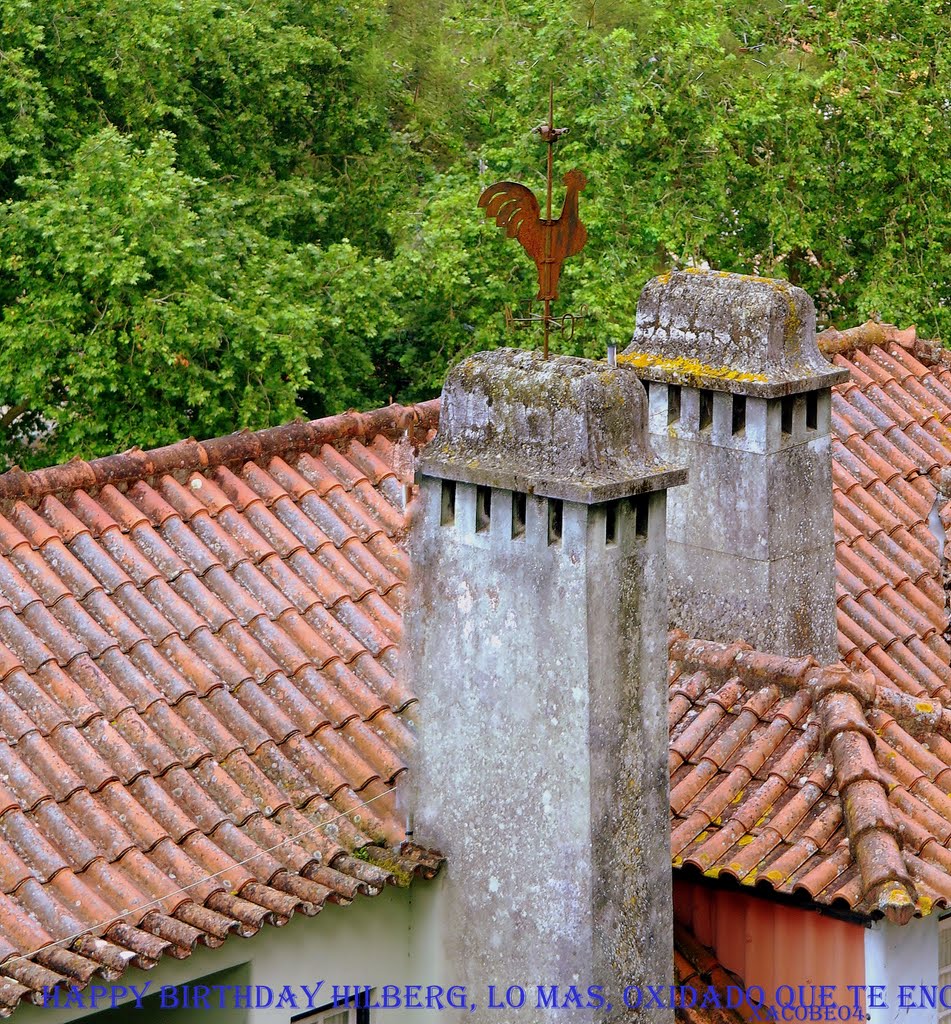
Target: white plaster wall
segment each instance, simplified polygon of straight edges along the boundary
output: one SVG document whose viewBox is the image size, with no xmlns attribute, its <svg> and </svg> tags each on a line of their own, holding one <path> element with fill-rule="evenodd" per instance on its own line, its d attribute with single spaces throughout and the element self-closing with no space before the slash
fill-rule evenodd
<svg viewBox="0 0 951 1024">
<path fill-rule="evenodd" d="M 284 985 L 314 985 L 319 979 L 325 982 L 318 1005 L 331 1001 L 333 985 L 438 984 L 440 946 L 431 929 L 433 903 L 440 882 L 417 881 L 407 890 L 389 887 L 376 898 L 359 898 L 348 907 L 328 906 L 315 918 L 295 917 L 283 928 L 267 927 L 247 940 L 233 935 L 218 949 L 199 948 L 183 961 L 166 958 L 152 971 L 131 970 L 114 984 L 140 987 L 151 981 L 150 994 L 158 992 L 162 985 L 185 985 L 213 973 L 236 969 L 223 983 L 245 983 L 278 989 Z M 123 1020 L 152 1024 L 284 1024 L 307 1007 L 296 1009 L 170 1011 L 160 1014 L 133 1013 L 131 1007 L 121 1011 Z M 92 1010 L 58 1010 L 22 1004 L 12 1018 L 18 1024 L 64 1024 L 90 1015 Z M 384 1017 L 389 1024 L 439 1020 L 439 1012 L 387 1010 Z M 414 904 L 421 904 L 416 914 Z"/>
<path fill-rule="evenodd" d="M 409 956 L 412 970 L 428 983 L 449 986 L 460 980 L 451 976 L 445 953 L 442 931 L 443 923 L 438 911 L 448 879 L 451 875 L 452 863 L 446 862 L 434 880 L 413 885 L 410 890 L 411 906 Z M 459 927 L 473 926 L 466 922 L 459 922 Z M 438 1018 L 431 1013 L 426 1016 L 434 1021 Z"/>
<path fill-rule="evenodd" d="M 894 925 L 884 920 L 875 922 L 865 933 L 865 948 L 866 986 L 886 986 L 888 1009 L 877 1009 L 868 1004 L 869 1020 L 875 1024 L 932 1024 L 938 1020 L 938 1010 L 901 1008 L 899 1004 L 899 986 L 937 986 L 939 973 L 938 915 L 930 915 L 903 926 Z M 919 999 L 916 991 L 913 998 L 918 1003 Z"/>
</svg>

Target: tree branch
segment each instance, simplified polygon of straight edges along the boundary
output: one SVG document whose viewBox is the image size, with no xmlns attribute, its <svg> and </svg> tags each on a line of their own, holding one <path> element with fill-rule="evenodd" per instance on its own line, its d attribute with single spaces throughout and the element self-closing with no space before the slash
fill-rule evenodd
<svg viewBox="0 0 951 1024">
<path fill-rule="evenodd" d="M 29 410 L 29 406 L 27 402 L 23 402 L 10 406 L 7 410 L 0 418 L 0 429 L 4 430 L 8 427 L 20 416 Z"/>
<path fill-rule="evenodd" d="M 829 356 L 858 349 L 866 350 L 874 346 L 882 346 L 891 341 L 895 342 L 905 348 L 912 348 L 916 338 L 914 326 L 900 331 L 895 325 L 884 324 L 869 320 L 863 324 L 841 331 L 831 327 L 817 334 L 816 338 L 820 351 Z"/>
</svg>

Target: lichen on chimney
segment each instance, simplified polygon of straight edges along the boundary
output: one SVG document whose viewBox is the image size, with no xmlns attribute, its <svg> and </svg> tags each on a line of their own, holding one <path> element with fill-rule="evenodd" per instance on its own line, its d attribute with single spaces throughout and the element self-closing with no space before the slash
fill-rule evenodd
<svg viewBox="0 0 951 1024">
<path fill-rule="evenodd" d="M 815 345 L 815 308 L 808 294 L 785 281 L 714 271 L 695 269 L 671 272 L 652 279 L 644 286 L 638 304 L 635 330 L 631 344 L 618 359 L 649 380 L 769 398 L 830 386 L 847 378 L 847 371 L 830 367 Z"/>
<path fill-rule="evenodd" d="M 685 357 L 666 357 L 650 353 L 638 352 L 631 352 L 617 356 L 618 363 L 640 369 L 654 367 L 667 371 L 671 374 L 683 378 L 681 383 L 690 383 L 694 380 L 711 377 L 743 382 L 767 382 L 768 378 L 765 374 L 747 373 L 728 366 L 715 366 Z"/>
<path fill-rule="evenodd" d="M 655 454 L 648 441 L 646 392 L 634 373 L 588 360 L 559 355 L 546 361 L 537 353 L 512 349 L 479 353 L 462 361 L 449 373 L 444 387 L 439 432 L 422 455 L 421 471 L 443 478 L 576 501 L 605 501 L 669 487 L 683 480 L 683 473 Z"/>
<path fill-rule="evenodd" d="M 724 640 L 740 635 L 782 655 L 815 654 L 825 661 L 835 656 L 836 623 L 831 463 L 831 386 L 848 378 L 848 369 L 830 365 L 816 346 L 814 305 L 807 293 L 785 281 L 711 271 L 695 270 L 669 273 L 647 283 L 640 296 L 633 342 L 617 361 L 649 384 L 651 438 L 664 458 L 689 465 L 689 485 L 671 492 L 668 508 L 668 554 L 672 622 L 697 636 Z"/>
</svg>

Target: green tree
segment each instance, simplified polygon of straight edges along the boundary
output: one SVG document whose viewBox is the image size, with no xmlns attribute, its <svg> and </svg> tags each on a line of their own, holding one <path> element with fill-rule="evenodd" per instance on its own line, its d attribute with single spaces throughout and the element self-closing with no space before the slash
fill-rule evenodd
<svg viewBox="0 0 951 1024">
<path fill-rule="evenodd" d="M 279 0 L 240 6 L 216 0 L 128 2 L 0 0 L 0 390 L 0 462 L 30 464 L 172 441 L 190 433 L 207 436 L 360 405 L 373 392 L 375 339 L 396 330 L 395 296 L 377 226 L 367 213 L 366 175 L 346 186 L 350 166 L 361 168 L 392 151 L 385 97 L 363 87 L 360 55 L 384 16 L 382 3 L 356 4 L 342 13 Z M 363 244 L 348 242 L 348 231 L 363 234 Z"/>
<path fill-rule="evenodd" d="M 572 127 L 557 151 L 556 173 L 580 165 L 590 178 L 581 206 L 590 237 L 585 254 L 564 266 L 562 309 L 588 304 L 595 316 L 564 350 L 600 354 L 609 336 L 630 336 L 639 288 L 654 272 L 690 264 L 789 278 L 815 296 L 821 324 L 849 324 L 873 315 L 901 323 L 916 321 L 928 336 L 948 335 L 951 324 L 951 50 L 947 45 L 950 5 L 929 0 L 824 0 L 818 3 L 621 0 L 585 0 L 574 5 L 532 0 L 503 4 L 444 2 L 434 19 L 402 13 L 395 46 L 426 57 L 406 65 L 406 125 L 418 150 L 440 153 L 413 209 L 398 211 L 393 223 L 400 276 L 415 303 L 405 311 L 405 359 L 409 391 L 417 395 L 432 387 L 454 355 L 503 342 L 499 307 L 531 296 L 533 271 L 525 256 L 491 224 L 474 230 L 477 194 L 494 179 L 515 178 L 542 189 L 544 147 L 527 130 L 546 115 L 548 80 L 556 82 L 557 120 Z"/>
<path fill-rule="evenodd" d="M 557 150 L 557 174 L 579 165 L 590 179 L 580 207 L 590 237 L 585 253 L 564 265 L 560 311 L 587 305 L 592 314 L 571 340 L 555 338 L 554 349 L 598 355 L 608 338 L 630 335 L 639 288 L 653 273 L 684 264 L 787 277 L 815 296 L 821 323 L 844 326 L 874 315 L 947 337 L 951 280 L 951 80 L 948 3 L 935 0 L 731 0 L 504 0 L 357 0 L 331 5 L 269 0 L 238 6 L 223 0 L 160 0 L 145 6 L 121 0 L 0 0 L 0 461 L 33 464 L 285 420 L 435 394 L 450 362 L 475 349 L 538 340 L 506 333 L 501 312 L 535 293 L 534 269 L 519 247 L 482 218 L 476 204 L 483 187 L 505 177 L 543 189 L 544 147 L 530 131 L 546 114 L 548 81 L 555 80 L 558 119 L 572 128 Z"/>
<path fill-rule="evenodd" d="M 8 306 L 0 328 L 0 387 L 14 398 L 21 447 L 46 424 L 56 424 L 55 444 L 65 450 L 108 451 L 146 437 L 153 444 L 169 443 L 191 432 L 195 419 L 210 434 L 292 418 L 305 391 L 313 401 L 360 402 L 373 367 L 365 343 L 383 324 L 392 327 L 390 292 L 381 261 L 360 259 L 350 244 L 298 245 L 265 234 L 234 214 L 233 204 L 176 168 L 174 139 L 161 133 L 145 152 L 110 127 L 80 144 L 72 173 L 66 179 L 23 178 L 24 198 L 3 210 L 3 233 L 12 243 L 2 269 L 24 282 L 22 291 Z"/>
</svg>

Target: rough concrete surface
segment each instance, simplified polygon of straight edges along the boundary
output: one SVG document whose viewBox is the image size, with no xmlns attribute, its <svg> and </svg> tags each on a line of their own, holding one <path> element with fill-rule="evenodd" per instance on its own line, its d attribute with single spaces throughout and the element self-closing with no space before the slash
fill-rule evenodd
<svg viewBox="0 0 951 1024">
<path fill-rule="evenodd" d="M 602 363 L 565 356 L 543 360 L 540 353 L 509 349 L 474 354 L 452 368 L 443 387 L 439 434 L 422 454 L 421 470 L 458 480 L 578 501 L 608 500 L 680 483 L 684 477 L 677 467 L 666 465 L 654 455 L 646 441 L 646 394 L 632 375 Z"/>
<path fill-rule="evenodd" d="M 671 624 L 701 638 L 728 642 L 740 638 L 763 650 L 789 656 L 813 655 L 826 663 L 837 658 L 832 494 L 830 385 L 838 375 L 815 348 L 813 304 L 806 294 L 788 283 L 706 272 L 682 272 L 653 279 L 641 293 L 634 347 L 660 353 L 671 365 L 700 363 L 719 366 L 720 379 L 707 375 L 697 387 L 650 379 L 649 424 L 652 445 L 667 462 L 688 466 L 688 483 L 671 491 L 668 506 L 668 554 Z M 773 397 L 763 397 L 757 380 L 785 382 Z M 636 360 L 622 363 L 641 377 L 651 376 Z"/>
<path fill-rule="evenodd" d="M 637 369 L 647 379 L 677 383 L 723 391 L 741 391 L 761 397 L 771 397 L 831 385 L 847 379 L 848 373 L 831 366 L 819 352 L 815 339 L 815 308 L 807 292 L 782 280 L 691 269 L 657 276 L 646 284 L 639 298 L 633 339 L 620 361 Z"/>
<path fill-rule="evenodd" d="M 458 1018 L 473 1021 L 673 1021 L 670 1010 L 625 1012 L 621 996 L 626 985 L 672 983 L 672 924 L 666 718 L 666 493 L 648 478 L 659 462 L 646 445 L 646 402 L 635 377 L 579 361 L 542 366 L 526 354 L 487 353 L 447 383 L 443 420 L 424 467 L 411 536 L 413 574 L 405 624 L 405 670 L 426 683 L 415 764 L 416 840 L 439 847 L 449 858 L 436 914 L 444 940 L 445 972 L 471 988 L 559 986 L 563 999 L 571 987 L 602 986 L 614 1009 L 533 1009 L 510 1014 L 482 1006 Z M 619 475 L 618 465 L 642 475 L 646 493 L 609 502 L 562 501 L 538 496 L 530 466 L 554 468 L 545 449 L 557 437 L 561 455 L 581 471 Z M 486 523 L 485 488 L 457 480 L 445 447 L 479 461 L 489 452 L 501 474 L 514 464 L 526 496 L 522 523 L 514 491 L 494 486 Z M 446 487 L 453 491 L 452 516 L 447 518 Z M 610 410 L 600 425 L 587 417 Z M 565 380 L 553 380 L 552 372 L 566 368 Z"/>
</svg>

